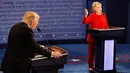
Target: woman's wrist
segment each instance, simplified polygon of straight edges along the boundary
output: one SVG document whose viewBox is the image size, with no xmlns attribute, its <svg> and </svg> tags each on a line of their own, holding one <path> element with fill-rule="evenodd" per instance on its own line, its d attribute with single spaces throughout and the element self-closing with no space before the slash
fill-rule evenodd
<svg viewBox="0 0 130 73">
<path fill-rule="evenodd" d="M 85 14 L 85 17 L 89 16 L 87 15 L 89 14 Z"/>
</svg>

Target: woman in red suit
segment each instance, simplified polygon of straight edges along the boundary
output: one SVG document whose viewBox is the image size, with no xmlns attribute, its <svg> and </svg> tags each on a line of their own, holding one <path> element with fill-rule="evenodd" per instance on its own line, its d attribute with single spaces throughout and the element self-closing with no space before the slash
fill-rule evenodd
<svg viewBox="0 0 130 73">
<path fill-rule="evenodd" d="M 93 12 L 88 16 L 88 11 L 89 10 L 85 9 L 85 16 L 83 18 L 83 24 L 89 24 L 89 28 L 105 29 L 109 28 L 108 27 L 107 18 L 106 19 L 106 14 L 102 12 L 102 6 L 100 2 L 93 2 L 92 4 L 92 8 Z M 93 39 L 89 33 L 87 36 L 87 39 L 86 39 L 88 43 L 88 59 L 89 71 L 92 71 L 94 67 L 94 54 L 95 42 L 94 37 Z"/>
</svg>

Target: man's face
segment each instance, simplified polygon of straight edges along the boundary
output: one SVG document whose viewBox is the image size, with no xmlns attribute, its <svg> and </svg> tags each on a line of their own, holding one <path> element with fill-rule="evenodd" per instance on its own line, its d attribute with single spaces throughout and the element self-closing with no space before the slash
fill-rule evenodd
<svg viewBox="0 0 130 73">
<path fill-rule="evenodd" d="M 31 28 L 34 30 L 38 24 L 39 20 L 39 17 L 35 17 L 32 21 Z"/>
</svg>

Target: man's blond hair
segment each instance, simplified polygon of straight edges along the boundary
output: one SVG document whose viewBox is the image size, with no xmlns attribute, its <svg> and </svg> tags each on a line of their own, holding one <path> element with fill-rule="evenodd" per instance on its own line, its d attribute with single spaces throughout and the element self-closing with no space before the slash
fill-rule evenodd
<svg viewBox="0 0 130 73">
<path fill-rule="evenodd" d="M 24 17 L 23 15 L 22 21 L 28 21 L 26 22 L 30 24 L 31 21 L 36 17 L 40 18 L 40 16 L 35 12 L 31 11 L 27 11 L 26 13 L 25 11 Z"/>
</svg>

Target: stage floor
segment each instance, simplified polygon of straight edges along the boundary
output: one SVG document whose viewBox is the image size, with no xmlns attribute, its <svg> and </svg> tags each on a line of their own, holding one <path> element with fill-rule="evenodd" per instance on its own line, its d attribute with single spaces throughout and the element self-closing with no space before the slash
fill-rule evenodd
<svg viewBox="0 0 130 73">
<path fill-rule="evenodd" d="M 60 69 L 60 71 L 58 72 L 63 73 L 89 73 L 88 71 L 87 56 L 87 44 L 63 44 L 59 45 L 55 45 L 60 47 L 63 48 L 68 51 L 69 55 L 67 64 L 65 65 L 64 69 Z M 130 73 L 130 44 L 119 44 L 115 47 L 117 47 L 116 52 L 116 60 L 117 58 L 116 68 L 119 73 Z M 6 49 L 0 49 L 0 63 L 1 63 L 5 50 Z M 2 73 L 1 71 L 0 73 Z"/>
</svg>

